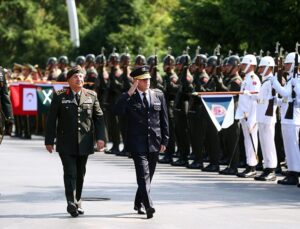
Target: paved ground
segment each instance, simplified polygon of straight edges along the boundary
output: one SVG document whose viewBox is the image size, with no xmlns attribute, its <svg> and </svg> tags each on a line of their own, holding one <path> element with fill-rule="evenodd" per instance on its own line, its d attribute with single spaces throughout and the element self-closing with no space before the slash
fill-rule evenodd
<svg viewBox="0 0 300 229">
<path fill-rule="evenodd" d="M 300 189 L 296 187 L 287 187 L 278 185 L 274 183 L 261 183 L 248 179 L 241 179 L 231 176 L 223 176 L 184 169 L 172 167 L 168 165 L 158 165 L 152 189 L 152 195 L 157 212 L 152 220 L 147 220 L 142 216 L 135 214 L 133 210 L 133 201 L 136 188 L 134 168 L 130 159 L 97 153 L 89 158 L 83 196 L 88 199 L 95 198 L 110 198 L 110 201 L 84 201 L 84 207 L 86 214 L 77 218 L 71 218 L 65 213 L 66 205 L 64 197 L 62 174 L 62 167 L 57 153 L 51 155 L 45 151 L 42 138 L 36 137 L 32 140 L 28 141 L 5 138 L 0 148 L 0 228 L 53 228 L 57 229 L 98 228 L 182 228 L 186 229 L 193 228 L 273 228 L 300 228 Z"/>
</svg>

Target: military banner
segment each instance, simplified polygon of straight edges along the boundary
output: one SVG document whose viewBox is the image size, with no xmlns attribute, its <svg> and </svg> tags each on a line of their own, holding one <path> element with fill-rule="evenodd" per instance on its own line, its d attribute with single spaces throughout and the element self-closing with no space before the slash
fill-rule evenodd
<svg viewBox="0 0 300 229">
<path fill-rule="evenodd" d="M 234 100 L 232 95 L 202 95 L 201 98 L 210 117 L 212 121 L 216 127 L 218 131 L 227 128 L 233 124 L 234 120 Z"/>
<path fill-rule="evenodd" d="M 48 112 L 52 100 L 53 94 L 53 86 L 50 84 L 40 84 L 42 85 L 37 85 L 37 89 L 36 91 L 37 95 L 38 107 L 38 112 L 40 113 L 44 113 Z"/>
</svg>

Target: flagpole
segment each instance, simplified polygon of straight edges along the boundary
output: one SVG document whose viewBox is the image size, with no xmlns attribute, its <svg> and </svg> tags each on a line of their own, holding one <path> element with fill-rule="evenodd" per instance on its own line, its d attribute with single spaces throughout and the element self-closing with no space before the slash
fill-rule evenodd
<svg viewBox="0 0 300 229">
<path fill-rule="evenodd" d="M 80 45 L 79 34 L 79 30 L 77 12 L 76 7 L 75 0 L 66 0 L 66 2 L 68 10 L 69 25 L 70 31 L 70 38 L 72 43 L 74 47 L 79 47 Z"/>
</svg>

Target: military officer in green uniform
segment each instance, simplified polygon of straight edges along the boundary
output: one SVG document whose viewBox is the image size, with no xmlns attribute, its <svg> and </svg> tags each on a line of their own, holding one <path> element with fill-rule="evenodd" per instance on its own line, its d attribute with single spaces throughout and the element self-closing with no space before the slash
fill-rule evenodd
<svg viewBox="0 0 300 229">
<path fill-rule="evenodd" d="M 8 93 L 7 83 L 5 77 L 4 72 L 1 66 L 0 67 L 0 145 L 4 134 L 4 130 L 5 122 L 13 123 L 13 117 L 11 104 L 10 99 Z"/>
<path fill-rule="evenodd" d="M 64 171 L 64 179 L 65 193 L 67 201 L 67 210 L 70 215 L 74 217 L 84 213 L 81 207 L 81 197 L 88 156 L 94 153 L 94 141 L 96 141 L 98 151 L 104 147 L 104 125 L 103 114 L 98 101 L 96 92 L 83 88 L 84 80 L 84 75 L 81 68 L 77 66 L 68 71 L 67 78 L 70 87 L 54 93 L 47 121 L 45 141 L 46 148 L 50 154 L 53 152 L 55 139 L 56 137 L 56 149 L 61 159 Z"/>
</svg>

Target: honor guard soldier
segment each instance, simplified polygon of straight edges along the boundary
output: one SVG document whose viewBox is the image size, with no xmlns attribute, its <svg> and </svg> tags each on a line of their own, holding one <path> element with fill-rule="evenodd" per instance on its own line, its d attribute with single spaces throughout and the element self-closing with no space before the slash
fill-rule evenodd
<svg viewBox="0 0 300 229">
<path fill-rule="evenodd" d="M 158 70 L 158 64 L 157 55 L 155 54 L 156 55 L 152 55 L 147 59 L 147 63 L 149 67 L 149 71 L 151 76 L 150 83 L 150 88 L 154 89 L 155 88 L 159 89 L 163 91 L 164 87 L 163 85 L 163 81 L 161 76 Z"/>
<path fill-rule="evenodd" d="M 220 138 L 223 143 L 222 145 L 223 153 L 227 155 L 228 165 L 225 169 L 218 172 L 223 175 L 236 175 L 238 171 L 239 157 L 240 152 L 239 147 L 240 125 L 238 121 L 239 120 L 235 120 L 233 124 L 229 127 L 221 130 Z M 240 61 L 238 55 L 233 55 L 228 58 L 227 63 L 224 69 L 224 79 L 219 78 L 216 85 L 217 87 L 217 91 L 240 91 L 241 84 L 243 79 L 238 75 Z M 237 106 L 238 96 L 234 96 L 235 110 Z"/>
<path fill-rule="evenodd" d="M 8 92 L 8 89 L 6 80 L 3 69 L 0 65 L 0 145 L 1 143 L 4 135 L 4 131 L 5 123 L 7 122 L 11 124 L 13 124 L 13 116 L 11 104 Z"/>
<path fill-rule="evenodd" d="M 95 63 L 95 67 L 97 71 L 98 75 L 97 90 L 98 98 L 104 112 L 103 100 L 103 97 L 107 88 L 107 84 L 109 77 L 109 75 L 106 69 L 106 65 L 107 63 L 106 58 L 104 54 L 104 48 L 102 48 L 102 53 L 96 57 Z"/>
<path fill-rule="evenodd" d="M 243 132 L 244 138 L 244 143 L 246 154 L 247 167 L 242 173 L 238 173 L 237 176 L 245 178 L 256 177 L 256 166 L 258 162 L 257 157 L 258 138 L 257 133 L 258 129 L 257 124 L 256 114 L 257 104 L 257 94 L 250 94 L 250 92 L 259 92 L 261 85 L 261 83 L 258 77 L 254 72 L 256 68 L 257 61 L 254 55 L 250 54 L 244 56 L 240 66 L 241 70 L 245 76 L 241 86 L 241 92 L 244 92 L 239 97 L 237 110 L 234 118 L 240 120 Z"/>
<path fill-rule="evenodd" d="M 68 67 L 69 61 L 67 56 L 60 56 L 58 60 L 58 67 L 61 71 L 60 75 L 57 78 L 57 82 L 65 82 L 67 81 L 67 77 Z"/>
<path fill-rule="evenodd" d="M 266 56 L 261 58 L 258 71 L 262 78 L 262 84 L 260 90 L 258 94 L 257 107 L 257 121 L 258 125 L 259 139 L 263 157 L 263 163 L 264 168 L 263 173 L 259 176 L 257 176 L 253 179 L 263 181 L 272 181 L 276 180 L 275 170 L 277 166 L 277 157 L 275 143 L 274 141 L 275 135 L 276 111 L 277 107 L 275 99 L 275 91 L 273 96 L 272 90 L 274 90 L 272 87 L 271 79 L 273 76 L 273 72 L 275 65 L 274 59 L 270 56 Z"/>
<path fill-rule="evenodd" d="M 197 93 L 191 95 L 189 102 L 188 118 L 189 122 L 190 137 L 192 149 L 193 154 L 194 153 L 195 157 L 194 161 L 190 164 L 187 165 L 187 168 L 192 169 L 203 169 L 203 154 L 205 142 L 204 135 L 203 127 L 206 126 L 207 121 L 205 117 L 205 108 L 200 97 L 199 97 Z M 207 63 L 207 59 L 206 55 L 199 53 L 201 47 L 198 47 L 194 58 L 192 62 L 194 74 L 193 77 L 194 92 L 198 92 L 202 91 L 202 87 L 209 81 L 209 77 L 205 70 L 206 65 Z"/>
<path fill-rule="evenodd" d="M 142 205 L 144 206 L 146 210 L 147 218 L 152 218 L 155 211 L 150 195 L 151 183 L 155 170 L 159 152 L 164 152 L 168 143 L 169 134 L 168 127 L 167 107 L 163 93 L 157 89 L 150 89 L 150 77 L 148 65 L 137 68 L 131 72 L 131 75 L 134 79 L 134 83 L 127 93 L 122 94 L 115 107 L 116 114 L 120 115 L 124 115 L 128 117 L 128 126 L 126 138 L 124 142 L 126 149 L 131 152 L 134 161 L 137 179 L 138 187 L 136 194 L 134 205 L 134 209 L 138 211 L 139 214 L 143 214 Z"/>
<path fill-rule="evenodd" d="M 146 61 L 146 60 L 145 56 L 141 54 L 141 48 L 139 48 L 139 53 L 135 58 L 134 62 L 134 66 L 135 68 L 141 66 L 143 66 L 147 64 Z"/>
<path fill-rule="evenodd" d="M 296 185 L 300 182 L 298 178 L 300 170 L 300 159 L 299 140 L 300 118 L 300 83 L 298 77 L 299 73 L 298 66 L 299 61 L 298 54 L 299 53 L 293 52 L 287 55 L 285 59 L 284 66 L 285 71 L 288 73 L 287 80 L 286 84 L 283 86 L 279 83 L 276 77 L 272 77 L 273 88 L 282 96 L 281 107 L 281 122 L 282 134 L 287 163 L 288 171 L 285 178 L 281 180 L 278 180 L 278 184 L 287 185 Z"/>
<path fill-rule="evenodd" d="M 165 152 L 163 158 L 159 160 L 159 163 L 163 163 L 168 164 L 172 162 L 172 158 L 175 151 L 176 142 L 175 141 L 175 129 L 174 110 L 174 105 L 176 94 L 179 88 L 179 86 L 177 82 L 178 81 L 178 77 L 174 70 L 175 66 L 175 60 L 174 56 L 171 55 L 171 48 L 169 48 L 169 54 L 164 57 L 163 62 L 163 69 L 165 73 L 164 78 L 163 76 L 164 93 L 168 110 L 169 126 L 169 142 Z"/>
<path fill-rule="evenodd" d="M 47 80 L 48 81 L 56 81 L 61 72 L 62 71 L 58 68 L 57 63 L 57 58 L 55 57 L 50 57 L 47 61 L 46 68 L 45 77 Z"/>
<path fill-rule="evenodd" d="M 76 56 L 75 63 L 75 64 L 80 66 L 84 75 L 85 78 L 86 76 L 86 68 L 85 70 L 86 58 L 83 56 L 78 56 L 77 58 Z"/>
<path fill-rule="evenodd" d="M 69 84 L 69 88 L 58 91 L 54 93 L 47 121 L 45 141 L 46 148 L 49 153 L 53 153 L 55 138 L 56 140 L 56 150 L 59 154 L 64 170 L 64 180 L 65 192 L 67 203 L 67 212 L 74 217 L 84 213 L 81 204 L 81 197 L 88 156 L 94 153 L 94 141 L 96 140 L 98 150 L 104 147 L 104 125 L 103 114 L 98 101 L 96 92 L 83 88 L 84 81 L 83 77 L 84 75 L 80 67 L 76 66 L 67 72 L 67 80 Z"/>
<path fill-rule="evenodd" d="M 104 102 L 107 114 L 107 128 L 109 140 L 112 142 L 112 148 L 104 152 L 110 154 L 116 154 L 120 152 L 119 146 L 120 144 L 120 129 L 119 120 L 117 116 L 113 112 L 113 107 L 122 93 L 122 84 L 120 76 L 121 76 L 121 71 L 119 65 L 119 54 L 115 52 L 115 48 L 114 48 L 108 59 L 108 63 L 110 70 L 108 84 L 108 86 L 104 100 Z"/>
<path fill-rule="evenodd" d="M 190 153 L 189 129 L 188 125 L 188 121 L 187 117 L 189 104 L 189 96 L 193 90 L 192 80 L 193 81 L 192 76 L 189 71 L 189 67 L 191 62 L 191 59 L 186 50 L 180 58 L 178 67 L 180 74 L 178 82 L 179 88 L 176 95 L 174 107 L 175 127 L 175 131 L 176 137 L 179 156 L 178 160 L 172 162 L 171 165 L 176 166 L 186 166 L 188 163 L 188 157 Z"/>
<path fill-rule="evenodd" d="M 220 142 L 217 129 L 211 120 L 207 111 L 203 105 L 202 110 L 202 117 L 204 121 L 201 129 L 202 133 L 198 138 L 204 138 L 198 141 L 205 144 L 205 149 L 207 152 L 209 159 L 209 164 L 201 170 L 207 172 L 219 172 L 219 157 L 221 149 L 220 148 Z M 205 91 L 212 92 L 216 91 L 216 79 L 221 76 L 216 74 L 218 74 L 217 68 L 219 68 L 218 63 L 219 58 L 215 54 L 207 59 L 207 63 L 205 69 L 206 72 L 210 77 L 206 84 L 201 87 L 200 91 Z"/>
<path fill-rule="evenodd" d="M 85 88 L 96 91 L 97 87 L 97 81 L 98 83 L 97 77 L 98 79 L 98 74 L 95 68 L 95 59 L 96 59 L 94 54 L 88 54 L 86 57 L 86 62 L 85 67 L 86 71 L 85 84 Z"/>
<path fill-rule="evenodd" d="M 131 70 L 130 69 L 130 63 L 131 59 L 130 55 L 128 51 L 128 47 L 127 46 L 124 53 L 120 55 L 120 67 L 122 71 L 122 73 L 120 77 L 122 85 L 121 88 L 122 93 L 123 93 L 127 92 L 130 88 L 132 84 L 132 77 L 130 77 Z M 120 116 L 119 117 L 119 122 L 121 134 L 124 143 L 124 139 L 126 139 L 127 131 L 128 119 L 126 116 L 122 115 Z M 129 156 L 129 152 L 127 150 L 125 146 L 124 146 L 123 150 L 118 153 L 115 154 L 118 156 Z"/>
</svg>

